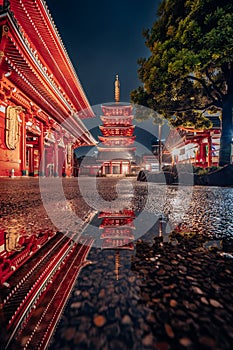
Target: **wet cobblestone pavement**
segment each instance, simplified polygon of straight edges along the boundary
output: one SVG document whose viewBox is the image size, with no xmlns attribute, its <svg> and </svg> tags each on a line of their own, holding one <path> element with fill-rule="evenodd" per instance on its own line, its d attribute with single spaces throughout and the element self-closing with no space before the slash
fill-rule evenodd
<svg viewBox="0 0 233 350">
<path fill-rule="evenodd" d="M 117 180 L 97 180 L 99 194 L 106 200 L 106 211 L 113 205 L 118 193 L 119 204 L 123 207 L 129 203 L 136 216 L 134 232 L 136 239 L 133 243 L 134 250 L 101 250 L 97 229 L 93 231 L 97 242 L 90 251 L 88 258 L 92 263 L 83 268 L 75 284 L 48 349 L 78 350 L 165 349 L 232 349 L 233 337 L 233 219 L 233 188 L 187 187 L 180 188 L 178 194 L 176 186 L 170 187 L 137 183 L 133 179 L 122 183 L 120 196 L 116 186 Z M 38 185 L 38 179 L 0 179 L 1 229 L 8 230 L 22 230 L 28 234 L 58 229 L 51 222 L 42 202 Z M 62 221 L 66 220 L 67 231 L 79 229 L 78 223 L 72 221 L 72 211 L 82 220 L 92 220 L 92 226 L 98 228 L 101 222 L 96 211 L 91 208 L 91 201 L 95 201 L 95 195 L 91 189 L 90 180 L 84 180 L 85 199 L 81 198 L 76 179 L 63 179 L 64 192 L 69 204 Z M 145 217 L 139 214 L 145 210 L 156 219 L 148 230 L 144 232 L 146 226 Z M 54 205 L 58 204 L 62 214 L 64 203 L 59 203 L 59 196 L 54 199 Z M 87 228 L 82 236 L 91 235 L 91 227 Z M 57 186 L 55 179 L 45 186 Z M 127 200 L 133 186 L 133 196 L 130 202 Z M 185 204 L 189 192 L 191 200 Z M 183 212 L 182 222 L 179 215 Z M 116 272 L 116 259 L 118 264 Z"/>
<path fill-rule="evenodd" d="M 149 247 L 145 244 L 139 244 L 135 257 L 127 253 L 121 254 L 121 263 L 119 280 L 117 282 L 114 270 L 114 254 L 92 251 L 90 258 L 97 262 L 93 266 L 89 266 L 81 273 L 58 328 L 51 349 L 192 349 L 231 349 L 233 334 L 232 274 L 233 270 L 231 261 L 220 258 L 214 253 L 208 255 L 204 252 L 193 253 L 190 249 L 181 250 L 179 246 L 158 248 L 154 246 Z"/>
</svg>

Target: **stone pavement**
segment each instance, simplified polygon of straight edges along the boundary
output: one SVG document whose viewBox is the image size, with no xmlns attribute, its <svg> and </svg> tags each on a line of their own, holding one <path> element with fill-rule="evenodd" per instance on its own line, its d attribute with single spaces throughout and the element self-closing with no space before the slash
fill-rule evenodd
<svg viewBox="0 0 233 350">
<path fill-rule="evenodd" d="M 233 229 L 233 188 L 221 188 L 195 187 L 192 191 L 191 202 L 179 225 L 164 239 L 166 232 L 166 221 L 169 216 L 174 218 L 182 207 L 182 200 L 189 189 L 185 188 L 180 190 L 180 198 L 176 197 L 176 187 L 168 187 L 166 198 L 163 203 L 162 226 L 163 237 L 159 236 L 160 227 L 158 221 L 153 224 L 151 228 L 134 242 L 134 251 L 120 251 L 119 280 L 115 279 L 115 250 L 101 250 L 98 246 L 91 249 L 88 259 L 93 263 L 83 269 L 77 280 L 50 345 L 50 349 L 94 349 L 128 349 L 231 349 L 233 341 L 233 245 L 232 241 Z M 1 226 L 4 230 L 13 229 L 25 230 L 29 235 L 37 231 L 52 229 L 56 231 L 57 227 L 51 222 L 42 202 L 37 179 L 16 179 L 0 179 Z M 47 199 L 59 209 L 67 230 L 78 230 L 78 222 L 70 222 L 73 211 L 80 220 L 90 220 L 88 215 L 96 210 L 90 207 L 91 200 L 95 201 L 89 180 L 85 180 L 85 198 L 81 198 L 76 179 L 63 179 L 64 191 L 69 203 L 65 202 L 59 196 Z M 137 184 L 133 181 L 134 195 L 130 204 L 140 219 L 140 211 L 147 206 L 147 210 L 157 216 L 161 187 L 153 186 L 149 190 L 154 192 L 146 204 L 148 189 L 147 184 Z M 100 194 L 111 205 L 117 197 L 116 180 L 99 179 L 97 188 Z M 127 199 L 127 184 L 122 184 L 122 205 Z M 46 185 L 55 192 L 57 179 L 52 179 Z"/>
</svg>

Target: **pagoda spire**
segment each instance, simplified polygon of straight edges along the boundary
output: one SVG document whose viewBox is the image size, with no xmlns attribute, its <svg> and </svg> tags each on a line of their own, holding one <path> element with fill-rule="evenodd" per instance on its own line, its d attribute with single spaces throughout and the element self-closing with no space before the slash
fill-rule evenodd
<svg viewBox="0 0 233 350">
<path fill-rule="evenodd" d="M 116 75 L 115 86 L 115 102 L 118 103 L 120 102 L 120 83 L 118 75 Z"/>
</svg>

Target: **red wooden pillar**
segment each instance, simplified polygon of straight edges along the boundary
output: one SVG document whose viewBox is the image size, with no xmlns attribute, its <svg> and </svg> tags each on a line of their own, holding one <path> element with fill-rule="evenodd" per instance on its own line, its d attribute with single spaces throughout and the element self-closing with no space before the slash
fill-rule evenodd
<svg viewBox="0 0 233 350">
<path fill-rule="evenodd" d="M 70 176 L 74 176 L 74 164 L 75 166 L 74 157 L 74 143 L 71 148 L 71 171 Z"/>
<path fill-rule="evenodd" d="M 201 141 L 200 144 L 200 157 L 199 161 L 202 162 L 203 162 L 203 145 Z"/>
<path fill-rule="evenodd" d="M 198 149 L 196 155 L 196 162 L 199 163 L 200 163 L 201 159 L 201 142 L 199 139 L 197 143 L 198 145 Z"/>
<path fill-rule="evenodd" d="M 123 172 L 123 164 L 121 160 L 120 165 L 120 173 L 122 176 Z"/>
<path fill-rule="evenodd" d="M 207 155 L 206 148 L 207 150 L 206 143 L 204 143 L 203 145 L 202 143 L 203 151 L 203 166 L 205 164 L 206 166 L 207 162 Z"/>
<path fill-rule="evenodd" d="M 22 121 L 21 126 L 21 172 L 22 176 L 25 176 L 26 174 L 26 129 L 25 116 L 22 112 L 21 117 Z"/>
<path fill-rule="evenodd" d="M 29 176 L 34 176 L 34 149 L 35 148 L 31 147 L 29 149 Z"/>
<path fill-rule="evenodd" d="M 112 176 L 113 172 L 113 166 L 111 161 L 110 163 L 110 173 Z"/>
<path fill-rule="evenodd" d="M 205 145 L 201 140 L 200 145 L 200 156 L 199 160 L 202 164 L 206 163 L 206 147 Z"/>
<path fill-rule="evenodd" d="M 65 147 L 63 150 L 63 161 L 62 172 L 62 176 L 66 176 L 67 174 L 67 152 Z"/>
<path fill-rule="evenodd" d="M 64 165 L 65 159 L 64 148 L 62 147 L 58 147 L 58 174 L 59 178 L 61 176 L 65 176 L 65 173 L 64 169 L 65 169 Z"/>
<path fill-rule="evenodd" d="M 208 166 L 209 168 L 212 164 L 212 139 L 210 134 L 208 137 Z"/>
<path fill-rule="evenodd" d="M 58 145 L 57 140 L 54 145 L 54 177 L 57 177 L 58 175 Z"/>
<path fill-rule="evenodd" d="M 41 134 L 39 138 L 39 174 L 40 176 L 44 176 L 45 174 L 45 162 L 44 145 L 44 127 L 42 121 L 41 124 Z"/>
</svg>

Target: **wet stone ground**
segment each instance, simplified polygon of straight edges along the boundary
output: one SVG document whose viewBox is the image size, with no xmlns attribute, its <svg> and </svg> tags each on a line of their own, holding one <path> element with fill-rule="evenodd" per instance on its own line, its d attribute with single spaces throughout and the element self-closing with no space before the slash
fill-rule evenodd
<svg viewBox="0 0 233 350">
<path fill-rule="evenodd" d="M 233 340 L 233 304 L 232 300 L 233 270 L 232 260 L 221 256 L 217 251 L 206 251 L 203 247 L 200 239 L 197 245 L 197 236 L 190 239 L 181 237 L 177 245 L 167 244 L 161 245 L 160 240 L 156 239 L 152 244 L 148 243 L 149 238 L 136 243 L 134 253 L 120 252 L 120 262 L 119 277 L 117 281 L 114 266 L 115 255 L 113 251 L 101 251 L 97 249 L 92 250 L 88 258 L 94 263 L 83 269 L 80 275 L 56 332 L 51 349 L 142 349 L 231 349 Z"/>
<path fill-rule="evenodd" d="M 82 271 L 77 282 L 56 333 L 51 349 L 196 349 L 231 349 L 233 334 L 232 272 L 233 272 L 232 262 L 219 257 L 216 253 L 194 252 L 188 248 L 181 250 L 179 246 L 173 247 L 169 246 L 159 247 L 155 244 L 151 246 L 142 242 L 137 244 L 135 254 L 122 253 L 119 280 L 116 280 L 116 275 L 114 271 L 114 253 L 92 250 L 90 257 L 94 262 Z"/>
<path fill-rule="evenodd" d="M 159 237 L 160 226 L 158 221 L 134 243 L 134 252 L 120 251 L 120 263 L 118 280 L 115 268 L 116 252 L 112 250 L 106 251 L 94 248 L 90 251 L 89 258 L 93 263 L 82 270 L 56 331 L 50 349 L 97 349 L 106 350 L 133 349 L 232 349 L 233 337 L 233 291 L 233 262 L 231 253 L 233 253 L 232 230 L 233 189 L 209 188 L 196 187 L 195 189 L 186 187 L 180 188 L 178 193 L 174 187 L 167 189 L 139 184 L 134 188 L 133 207 L 138 214 L 138 223 L 142 230 L 144 225 L 140 221 L 140 209 L 158 214 L 162 209 L 162 232 L 164 237 Z M 183 217 L 177 228 L 166 235 L 167 222 L 175 223 L 177 216 L 182 211 Z M 106 199 L 114 196 L 105 182 L 102 194 Z M 191 193 L 185 214 L 183 209 L 188 191 Z M 148 201 L 148 191 L 153 192 Z M 124 196 L 124 189 L 122 189 L 122 199 Z M 162 197 L 165 190 L 167 196 Z"/>
<path fill-rule="evenodd" d="M 201 187 L 171 187 L 123 182 L 120 189 L 120 194 L 113 181 L 105 179 L 98 183 L 98 194 L 107 201 L 106 210 L 113 205 L 118 193 L 119 204 L 130 206 L 136 213 L 134 251 L 119 251 L 119 272 L 116 271 L 117 250 L 101 250 L 98 244 L 94 245 L 87 258 L 93 263 L 83 268 L 75 284 L 49 347 L 52 350 L 98 350 L 187 349 L 232 349 L 233 339 L 233 207 L 233 188 Z M 40 191 L 46 191 L 45 187 L 39 191 L 37 179 L 22 180 L 1 180 L 0 200 L 2 207 L 0 223 L 5 230 L 13 225 L 23 228 L 29 235 L 35 230 L 56 229 L 45 210 L 40 198 Z M 90 207 L 96 196 L 90 185 L 90 180 L 84 180 L 83 185 L 84 198 L 82 198 L 75 179 L 65 179 L 63 182 L 65 195 L 70 205 L 63 211 L 63 201 L 56 193 L 56 185 L 52 202 L 59 205 L 60 214 L 64 213 L 64 221 L 68 230 L 78 229 L 78 224 L 70 221 L 73 217 L 68 215 L 71 210 L 83 220 L 88 219 L 87 213 L 96 211 Z M 146 217 L 141 214 L 145 211 L 156 218 L 145 233 Z M 55 185 L 51 182 L 45 186 L 51 189 Z M 99 222 L 92 218 L 94 225 L 98 226 Z M 88 227 L 83 234 L 90 234 Z"/>
</svg>

